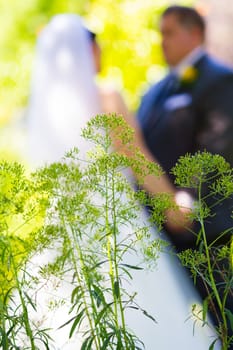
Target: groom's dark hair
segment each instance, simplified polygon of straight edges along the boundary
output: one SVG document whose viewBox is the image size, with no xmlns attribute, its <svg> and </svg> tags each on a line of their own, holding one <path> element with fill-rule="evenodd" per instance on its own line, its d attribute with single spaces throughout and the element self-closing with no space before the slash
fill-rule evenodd
<svg viewBox="0 0 233 350">
<path fill-rule="evenodd" d="M 205 33 L 206 25 L 204 18 L 198 13 L 198 11 L 191 7 L 175 5 L 171 6 L 170 6 L 162 13 L 162 18 L 168 15 L 172 15 L 176 16 L 180 24 L 188 28 L 198 28 L 202 34 L 203 38 L 205 37 Z"/>
<path fill-rule="evenodd" d="M 92 31 L 86 28 L 86 29 L 89 39 L 93 42 L 97 41 L 96 40 L 96 33 L 95 33 Z"/>
</svg>

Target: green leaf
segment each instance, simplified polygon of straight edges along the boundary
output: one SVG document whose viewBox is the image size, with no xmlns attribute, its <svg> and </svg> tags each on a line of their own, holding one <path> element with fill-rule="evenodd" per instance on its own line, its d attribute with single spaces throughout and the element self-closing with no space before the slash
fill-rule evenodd
<svg viewBox="0 0 233 350">
<path fill-rule="evenodd" d="M 98 311 L 98 315 L 95 322 L 96 326 L 98 325 L 102 318 L 106 313 L 112 304 L 112 303 L 110 304 L 106 304 L 106 305 L 99 313 Z"/>
<path fill-rule="evenodd" d="M 36 305 L 32 300 L 27 293 L 24 293 L 25 296 L 29 303 L 33 308 L 36 312 L 37 311 L 36 306 Z"/>
<path fill-rule="evenodd" d="M 122 264 L 119 265 L 123 266 L 128 267 L 128 268 L 136 270 L 143 270 L 143 268 L 139 267 L 140 266 L 125 264 L 126 263 Z"/>
<path fill-rule="evenodd" d="M 87 350 L 91 349 L 91 346 L 94 340 L 94 337 L 93 336 L 89 336 L 89 337 L 85 339 L 82 345 L 80 350 Z"/>
<path fill-rule="evenodd" d="M 206 298 L 207 299 L 204 299 L 203 303 L 202 316 L 204 323 L 206 320 L 208 309 L 208 298 Z"/>
<path fill-rule="evenodd" d="M 141 309 L 144 315 L 149 318 L 154 322 L 157 323 L 156 319 L 145 310 Z"/>
<path fill-rule="evenodd" d="M 121 270 L 128 276 L 128 279 L 129 277 L 131 281 L 133 278 L 129 271 L 127 270 L 128 269 L 121 266 Z"/>
<path fill-rule="evenodd" d="M 123 348 L 123 346 L 121 338 L 121 333 L 117 338 L 118 342 L 117 340 L 117 345 L 116 350 L 122 350 Z"/>
<path fill-rule="evenodd" d="M 225 308 L 225 312 L 227 316 L 227 318 L 228 318 L 230 322 L 231 329 L 233 332 L 233 315 L 232 311 L 228 310 L 230 309 Z"/>
<path fill-rule="evenodd" d="M 106 350 L 108 345 L 109 344 L 112 337 L 114 337 L 115 333 L 114 332 L 110 332 L 112 333 L 109 333 L 107 337 L 104 341 L 103 345 L 102 345 L 100 350 Z"/>
<path fill-rule="evenodd" d="M 100 303 L 105 304 L 106 304 L 103 292 L 101 290 L 97 285 L 93 285 L 94 292 L 93 290 L 92 293 L 94 297 L 95 298 L 97 303 L 97 307 L 98 307 L 102 304 Z"/>
<path fill-rule="evenodd" d="M 75 320 L 72 326 L 69 334 L 69 338 L 71 338 L 75 330 L 79 323 L 79 327 L 82 321 L 82 316 L 84 315 L 85 309 L 83 309 L 75 318 Z"/>
<path fill-rule="evenodd" d="M 214 340 L 211 344 L 209 348 L 209 350 L 214 350 L 214 346 L 215 344 L 218 340 L 218 338 Z"/>
<path fill-rule="evenodd" d="M 71 323 L 74 319 L 75 321 L 76 316 L 73 317 L 64 323 L 59 327 L 57 328 L 60 329 Z"/>
<path fill-rule="evenodd" d="M 115 281 L 114 284 L 114 294 L 118 300 L 120 294 L 119 283 L 119 281 Z"/>
<path fill-rule="evenodd" d="M 77 286 L 72 292 L 71 299 L 71 303 L 75 302 L 74 301 L 75 296 L 79 297 L 80 296 L 82 295 L 82 290 L 81 286 Z"/>
</svg>

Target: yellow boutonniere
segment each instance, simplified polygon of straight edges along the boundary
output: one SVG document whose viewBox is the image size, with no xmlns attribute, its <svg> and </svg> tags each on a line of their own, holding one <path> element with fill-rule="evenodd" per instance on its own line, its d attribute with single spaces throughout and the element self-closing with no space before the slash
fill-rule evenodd
<svg viewBox="0 0 233 350">
<path fill-rule="evenodd" d="M 187 66 L 189 67 L 186 67 L 182 73 L 180 78 L 181 82 L 186 83 L 191 83 L 195 81 L 197 79 L 198 73 L 197 69 L 191 66 Z"/>
</svg>

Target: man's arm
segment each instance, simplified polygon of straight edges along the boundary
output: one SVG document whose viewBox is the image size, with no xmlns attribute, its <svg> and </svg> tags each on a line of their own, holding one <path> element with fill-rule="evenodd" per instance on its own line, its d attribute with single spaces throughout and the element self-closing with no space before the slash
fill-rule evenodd
<svg viewBox="0 0 233 350">
<path fill-rule="evenodd" d="M 123 145 L 118 138 L 113 136 L 113 142 L 117 151 L 126 155 L 129 157 L 134 157 L 134 151 L 137 147 L 149 162 L 159 163 L 153 156 L 146 146 L 141 130 L 135 117 L 129 112 L 121 95 L 115 91 L 113 92 L 108 92 L 106 99 L 106 94 L 102 96 L 105 103 L 104 107 L 105 112 L 109 112 L 114 111 L 122 115 L 127 123 L 134 131 L 133 143 L 128 147 L 130 145 Z M 164 174 L 159 177 L 154 175 L 149 175 L 144 178 L 143 188 L 152 196 L 162 193 L 169 193 L 174 200 L 174 203 L 177 204 L 180 209 L 167 211 L 167 225 L 175 232 L 180 232 L 186 226 L 191 224 L 187 219 L 187 211 L 189 211 L 187 202 L 179 195 L 177 196 L 175 187 L 167 176 Z"/>
<path fill-rule="evenodd" d="M 149 175 L 144 178 L 143 188 L 151 195 L 157 195 L 161 193 L 165 193 L 170 194 L 174 202 L 177 206 L 177 210 L 167 210 L 166 215 L 167 222 L 166 223 L 167 227 L 175 233 L 179 234 L 179 232 L 183 231 L 185 227 L 190 227 L 191 223 L 187 215 L 192 207 L 192 199 L 188 193 L 184 193 L 176 190 L 175 186 L 171 182 L 167 175 L 165 173 L 159 177 L 153 175 Z M 159 164 L 158 162 L 148 149 L 144 141 L 143 136 L 136 119 L 128 114 L 123 116 L 127 123 L 132 127 L 134 131 L 134 135 L 133 146 L 138 148 L 144 155 L 146 159 L 152 162 Z M 132 148 L 123 147 L 123 152 L 129 157 L 133 156 L 132 152 Z"/>
</svg>

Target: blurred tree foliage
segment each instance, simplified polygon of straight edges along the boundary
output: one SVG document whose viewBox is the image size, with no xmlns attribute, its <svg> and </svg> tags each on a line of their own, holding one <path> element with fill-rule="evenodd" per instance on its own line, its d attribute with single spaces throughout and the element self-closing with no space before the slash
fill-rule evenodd
<svg viewBox="0 0 233 350">
<path fill-rule="evenodd" d="M 158 25 L 159 15 L 168 1 L 156 1 L 150 0 L 144 1 L 140 0 L 128 1 L 123 1 L 119 0 L 112 2 L 109 0 L 101 0 L 97 1 L 92 1 L 91 8 L 92 10 L 87 17 L 90 22 L 99 34 L 99 40 L 103 51 L 102 70 L 102 77 L 115 83 L 119 89 L 123 89 L 127 100 L 131 108 L 135 109 L 139 101 L 140 94 L 146 87 L 146 83 L 159 78 L 163 74 L 164 66 L 163 60 L 160 48 L 160 36 L 157 29 Z"/>
<path fill-rule="evenodd" d="M 91 29 L 97 31 L 100 44 L 103 50 L 103 57 L 102 62 L 103 68 L 100 79 L 112 81 L 124 94 L 131 109 L 136 109 L 141 94 L 150 82 L 158 79 L 164 73 L 164 65 L 159 45 L 160 41 L 158 30 L 158 22 L 161 11 L 169 4 L 170 0 L 87 0 L 26 0 L 22 1 L 14 0 L 5 1 L 0 0 L 0 17 L 1 21 L 0 42 L 1 59 L 0 64 L 0 78 L 1 82 L 0 103 L 0 126 L 4 125 L 21 111 L 22 107 L 26 106 L 30 87 L 30 79 L 37 35 L 40 30 L 55 13 L 73 12 L 84 16 L 86 22 Z M 192 1 L 179 1 L 183 4 L 189 3 Z"/>
</svg>

